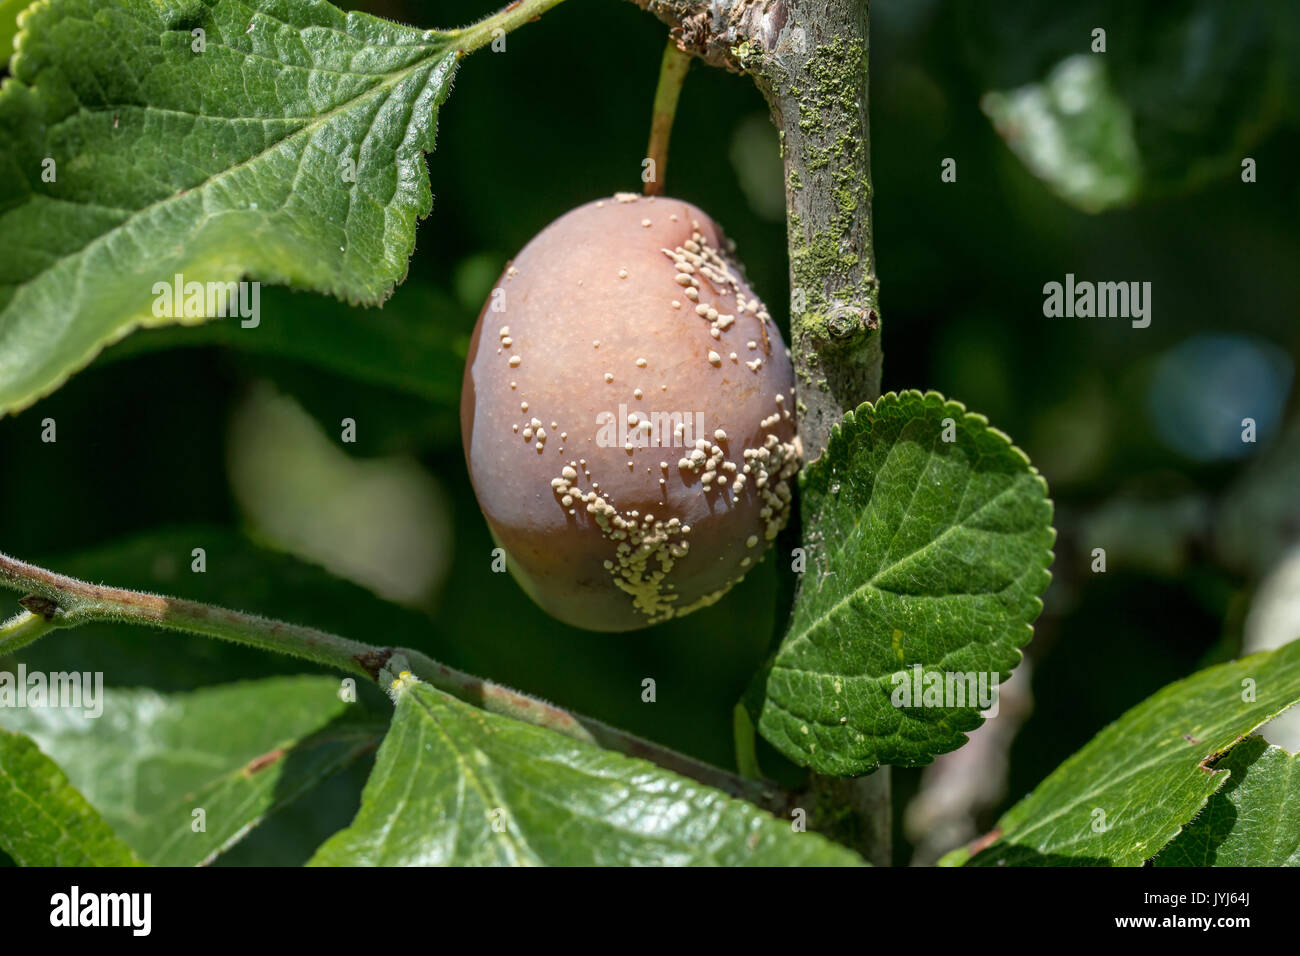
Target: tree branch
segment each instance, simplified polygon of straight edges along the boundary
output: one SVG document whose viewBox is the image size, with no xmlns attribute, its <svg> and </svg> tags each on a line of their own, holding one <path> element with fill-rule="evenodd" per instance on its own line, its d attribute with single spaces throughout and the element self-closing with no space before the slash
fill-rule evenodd
<svg viewBox="0 0 1300 956">
<path fill-rule="evenodd" d="M 414 675 L 441 690 L 485 710 L 517 719 L 608 749 L 644 759 L 781 815 L 788 813 L 792 796 L 773 784 L 743 778 L 589 718 L 577 715 L 534 697 L 448 667 L 413 649 L 373 646 L 315 629 L 192 601 L 93 584 L 59 574 L 0 554 L 0 586 L 28 594 L 19 602 L 28 610 L 0 625 L 0 653 L 10 653 L 53 630 L 98 621 L 132 623 L 212 637 L 304 659 L 378 682 L 385 666 L 394 655 L 405 656 Z"/>
<path fill-rule="evenodd" d="M 879 396 L 881 376 L 880 324 L 872 233 L 868 108 L 868 0 L 777 0 L 765 6 L 757 31 L 735 48 L 737 57 L 765 95 L 781 137 L 785 176 L 791 295 L 791 344 L 797 383 L 798 426 L 805 462 L 814 461 L 825 449 L 831 428 L 850 410 Z M 813 775 L 810 788 L 818 815 L 838 811 L 842 816 L 827 829 L 878 866 L 890 864 L 892 814 L 889 767 L 882 767 L 870 776 L 844 780 Z M 818 532 L 815 516 L 805 516 L 804 541 L 815 540 Z"/>
<path fill-rule="evenodd" d="M 868 109 L 868 0 L 632 0 L 670 25 L 680 48 L 715 66 L 750 73 L 767 101 L 781 136 L 786 185 L 788 238 L 792 290 L 791 343 L 799 386 L 800 434 L 806 462 L 815 459 L 825 446 L 830 429 L 847 411 L 879 396 L 881 371 L 880 316 L 872 241 Z"/>
<path fill-rule="evenodd" d="M 633 0 L 668 24 L 683 48 L 712 65 L 751 74 L 768 103 L 781 138 L 785 176 L 791 295 L 791 346 L 797 381 L 798 422 L 805 463 L 815 460 L 826 447 L 831 427 L 848 411 L 879 396 L 881 376 L 880 315 L 873 249 L 868 121 L 868 0 Z M 814 776 L 808 794 L 816 806 L 815 816 L 838 812 L 844 818 L 830 825 L 813 824 L 855 847 L 876 865 L 889 863 L 891 815 L 888 767 L 869 776 L 847 781 Z M 813 516 L 803 528 L 805 542 L 817 533 Z"/>
<path fill-rule="evenodd" d="M 682 49 L 712 66 L 742 73 L 744 69 L 733 49 L 743 42 L 780 28 L 776 25 L 783 4 L 769 0 L 632 0 L 640 7 L 669 25 L 671 35 Z"/>
<path fill-rule="evenodd" d="M 781 0 L 771 8 L 783 25 L 778 32 L 741 47 L 741 60 L 763 91 L 781 135 L 786 184 L 788 240 L 792 294 L 791 337 L 798 384 L 800 431 L 806 461 L 814 460 L 825 447 L 830 428 L 848 411 L 880 395 L 881 360 L 878 285 L 873 254 L 868 121 L 868 5 L 866 0 Z"/>
</svg>

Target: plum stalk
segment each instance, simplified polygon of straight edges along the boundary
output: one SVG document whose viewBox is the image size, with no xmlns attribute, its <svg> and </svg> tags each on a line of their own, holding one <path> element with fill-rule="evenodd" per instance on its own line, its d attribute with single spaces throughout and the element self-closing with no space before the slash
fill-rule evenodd
<svg viewBox="0 0 1300 956">
<path fill-rule="evenodd" d="M 678 47 L 677 41 L 670 36 L 663 54 L 653 107 L 651 129 L 647 151 L 648 169 L 643 172 L 644 194 L 648 196 L 663 195 L 670 138 L 677 105 L 683 83 L 692 59 Z"/>
<path fill-rule="evenodd" d="M 469 26 L 452 32 L 451 36 L 456 43 L 460 57 L 490 44 L 496 39 L 526 23 L 535 20 L 563 0 L 514 0 L 501 10 Z"/>
</svg>

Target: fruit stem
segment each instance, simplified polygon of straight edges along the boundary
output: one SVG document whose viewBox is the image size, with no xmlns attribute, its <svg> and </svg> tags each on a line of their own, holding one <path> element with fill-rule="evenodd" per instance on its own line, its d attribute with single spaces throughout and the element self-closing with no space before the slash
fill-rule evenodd
<svg viewBox="0 0 1300 956">
<path fill-rule="evenodd" d="M 736 763 L 738 772 L 745 778 L 764 779 L 757 759 L 756 742 L 756 730 L 744 702 L 742 701 L 736 704 L 733 711 L 733 731 Z"/>
<path fill-rule="evenodd" d="M 648 196 L 663 194 L 671 132 L 682 86 L 692 58 L 679 48 L 676 40 L 670 35 L 661 60 L 660 72 L 653 105 L 651 128 L 646 160 L 643 167 L 644 194 Z"/>
</svg>

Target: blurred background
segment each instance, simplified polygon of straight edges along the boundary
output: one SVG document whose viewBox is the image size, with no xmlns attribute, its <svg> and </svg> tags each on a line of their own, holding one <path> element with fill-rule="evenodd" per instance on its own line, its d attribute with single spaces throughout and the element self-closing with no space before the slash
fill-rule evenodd
<svg viewBox="0 0 1300 956">
<path fill-rule="evenodd" d="M 1053 579 L 1026 663 L 1004 689 L 1003 712 L 958 753 L 927 768 L 896 769 L 896 862 L 926 862 L 977 834 L 1111 719 L 1168 682 L 1217 661 L 1300 637 L 1300 417 L 1294 378 L 1300 345 L 1300 130 L 1300 14 L 1291 3 L 996 3 L 878 0 L 871 5 L 871 125 L 876 251 L 884 311 L 885 389 L 937 389 L 986 415 L 1028 453 L 1050 484 L 1059 533 Z M 575 632 L 539 613 L 507 575 L 490 573 L 492 544 L 466 478 L 457 415 L 463 357 L 478 310 L 508 258 L 554 217 L 597 196 L 638 188 L 665 26 L 626 1 L 571 0 L 508 38 L 506 51 L 467 57 L 439 119 L 438 149 L 428 157 L 435 210 L 420 226 L 409 276 L 382 310 L 356 309 L 316 296 L 264 288 L 260 330 L 224 323 L 134 334 L 25 413 L 0 420 L 0 549 L 79 577 L 200 599 L 327 628 L 367 642 L 404 645 L 731 768 L 733 710 L 784 618 L 789 576 L 769 558 L 718 606 L 631 636 Z M 666 191 L 701 206 L 727 228 L 756 288 L 784 327 L 788 292 L 781 166 L 764 103 L 748 79 L 695 65 L 682 92 Z M 29 668 L 103 670 L 106 684 L 178 690 L 309 667 L 201 639 L 106 625 L 57 634 L 22 654 Z M 300 862 L 324 836 L 351 820 L 367 770 L 364 762 L 256 830 L 227 860 Z M 1122 319 L 1043 317 L 1043 285 L 1076 279 L 1152 283 L 1152 323 L 1138 330 Z M 458 27 L 492 11 L 484 0 L 376 0 L 349 5 L 421 27 Z M 758 756 L 767 773 L 788 777 L 793 770 L 766 746 Z M 1295 750 L 1300 728 L 1268 727 L 1271 740 Z M 657 681 L 657 703 L 640 700 L 645 677 Z M 44 419 L 57 422 L 57 443 L 40 442 Z M 1105 30 L 1105 53 L 1092 53 L 1095 28 Z M 955 160 L 956 181 L 941 180 L 945 159 Z M 1244 418 L 1255 421 L 1254 442 L 1242 441 Z"/>
</svg>

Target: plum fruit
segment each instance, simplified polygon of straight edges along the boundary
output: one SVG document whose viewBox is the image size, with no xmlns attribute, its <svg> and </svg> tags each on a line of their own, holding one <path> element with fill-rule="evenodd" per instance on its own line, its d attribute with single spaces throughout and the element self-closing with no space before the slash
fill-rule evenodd
<svg viewBox="0 0 1300 956">
<path fill-rule="evenodd" d="M 495 539 L 506 552 L 507 566 L 537 605 L 564 622 L 593 631 L 625 631 L 668 620 L 716 602 L 760 559 L 788 518 L 800 453 L 794 418 L 794 377 L 789 354 L 765 307 L 753 294 L 720 229 L 704 212 L 683 201 L 628 193 L 585 204 L 560 217 L 532 239 L 506 269 L 483 307 L 469 347 L 461 404 L 463 443 L 474 490 Z"/>
</svg>

